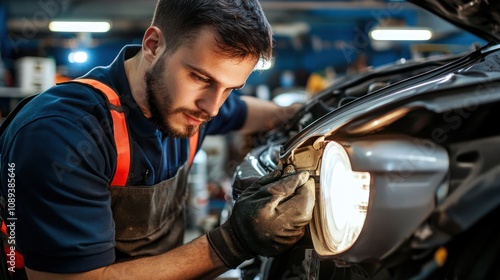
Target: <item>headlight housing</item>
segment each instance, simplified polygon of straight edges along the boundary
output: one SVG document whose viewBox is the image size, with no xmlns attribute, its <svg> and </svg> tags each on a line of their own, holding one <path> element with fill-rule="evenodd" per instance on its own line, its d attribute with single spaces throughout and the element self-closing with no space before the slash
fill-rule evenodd
<svg viewBox="0 0 500 280">
<path fill-rule="evenodd" d="M 448 155 L 445 149 L 430 141 L 397 135 L 381 135 L 340 142 L 328 141 L 324 146 L 319 173 L 320 177 L 317 187 L 317 199 L 312 221 L 310 225 L 312 241 L 318 255 L 352 263 L 357 263 L 367 259 L 385 257 L 411 236 L 412 232 L 425 220 L 435 207 L 436 191 L 443 182 L 449 167 Z"/>
<path fill-rule="evenodd" d="M 343 147 L 339 144 L 332 141 L 327 144 L 325 148 L 321 165 L 320 186 L 318 210 L 315 218 L 324 222 L 324 234 L 331 238 L 325 238 L 325 244 L 333 253 L 340 253 L 351 247 L 353 243 L 357 240 L 365 221 L 369 200 L 369 194 L 370 174 L 367 172 L 356 172 L 352 171 L 349 159 Z"/>
</svg>

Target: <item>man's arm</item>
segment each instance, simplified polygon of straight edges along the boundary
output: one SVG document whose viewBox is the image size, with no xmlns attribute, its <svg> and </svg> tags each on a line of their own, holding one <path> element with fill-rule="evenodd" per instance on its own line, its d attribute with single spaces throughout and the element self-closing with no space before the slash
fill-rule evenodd
<svg viewBox="0 0 500 280">
<path fill-rule="evenodd" d="M 244 134 L 248 134 L 272 129 L 286 122 L 302 107 L 302 104 L 295 104 L 285 107 L 280 106 L 270 101 L 268 101 L 249 96 L 242 96 L 241 99 L 246 103 L 248 108 L 247 117 L 243 126 L 239 131 Z"/>
<path fill-rule="evenodd" d="M 292 166 L 288 166 L 283 171 L 279 168 L 254 182 L 249 188 L 244 191 L 236 201 L 231 215 L 225 223 L 209 232 L 205 235 L 185 245 L 158 256 L 149 257 L 116 264 L 82 273 L 62 274 L 57 274 L 28 270 L 29 280 L 65 280 L 124 279 L 212 279 L 229 268 L 235 268 L 244 261 L 257 255 L 268 256 L 275 256 L 287 250 L 303 237 L 306 225 L 311 221 L 315 198 L 315 185 L 314 181 L 307 172 L 296 173 Z"/>
<path fill-rule="evenodd" d="M 29 280 L 91 280 L 100 279 L 104 280 L 111 279 L 174 279 L 178 280 L 183 279 L 212 279 L 221 274 L 228 269 L 213 250 L 210 245 L 206 236 L 201 236 L 191 242 L 161 255 L 143 258 L 115 264 L 83 273 L 59 274 L 43 272 L 27 269 Z"/>
</svg>

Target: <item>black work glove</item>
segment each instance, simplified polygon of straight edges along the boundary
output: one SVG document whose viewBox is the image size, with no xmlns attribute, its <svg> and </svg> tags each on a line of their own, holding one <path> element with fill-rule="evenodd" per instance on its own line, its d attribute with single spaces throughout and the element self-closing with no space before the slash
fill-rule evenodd
<svg viewBox="0 0 500 280">
<path fill-rule="evenodd" d="M 287 250 L 303 237 L 305 231 L 305 227 L 311 219 L 315 200 L 315 187 L 314 180 L 310 178 L 308 172 L 295 173 L 292 166 L 287 166 L 284 171 L 277 170 L 261 178 L 255 182 L 242 193 L 236 201 L 231 215 L 226 223 L 206 234 L 213 249 L 228 268 L 235 268 L 244 261 L 257 255 L 268 256 L 274 256 Z"/>
</svg>

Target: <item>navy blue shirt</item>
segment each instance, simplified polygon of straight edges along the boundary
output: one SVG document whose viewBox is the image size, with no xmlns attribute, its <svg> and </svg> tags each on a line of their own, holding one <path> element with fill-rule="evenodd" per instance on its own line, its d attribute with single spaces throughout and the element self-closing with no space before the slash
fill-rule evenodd
<svg viewBox="0 0 500 280">
<path fill-rule="evenodd" d="M 111 264 L 115 261 L 114 242 L 114 225 L 110 208 L 110 196 L 108 189 L 116 164 L 116 153 L 110 125 L 111 117 L 102 96 L 85 85 L 73 83 L 68 83 L 55 86 L 36 97 L 22 109 L 0 138 L 1 158 L 1 182 L 0 195 L 7 198 L 9 173 L 15 173 L 15 209 L 9 214 L 15 214 L 15 240 L 29 268 L 48 272 L 69 273 L 87 271 Z M 132 161 L 128 185 L 153 185 L 172 177 L 187 160 L 189 147 L 188 139 L 164 137 L 150 121 L 145 118 L 132 96 L 125 73 L 124 60 L 133 56 L 140 50 L 140 46 L 126 46 L 109 66 L 94 68 L 85 77 L 99 80 L 114 88 L 119 95 L 127 116 L 132 149 Z M 246 118 L 247 106 L 236 94 L 231 94 L 215 118 L 200 130 L 200 143 L 206 135 L 224 133 L 241 128 Z M 8 171 L 9 163 L 15 163 L 15 169 Z M 4 212 L 4 218 L 12 217 Z"/>
</svg>

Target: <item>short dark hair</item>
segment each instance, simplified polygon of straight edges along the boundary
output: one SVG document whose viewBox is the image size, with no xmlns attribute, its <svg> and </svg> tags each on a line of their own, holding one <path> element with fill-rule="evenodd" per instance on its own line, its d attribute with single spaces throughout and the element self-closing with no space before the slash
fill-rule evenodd
<svg viewBox="0 0 500 280">
<path fill-rule="evenodd" d="M 271 58 L 273 44 L 271 28 L 263 12 L 258 0 L 159 0 L 155 10 L 152 25 L 160 28 L 167 42 L 167 53 L 173 53 L 183 44 L 194 38 L 201 29 L 206 27 L 213 28 L 218 34 L 217 42 L 223 54 L 232 57 L 244 58 L 248 56 L 267 59 Z"/>
</svg>

